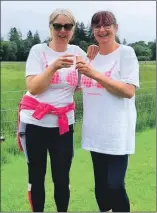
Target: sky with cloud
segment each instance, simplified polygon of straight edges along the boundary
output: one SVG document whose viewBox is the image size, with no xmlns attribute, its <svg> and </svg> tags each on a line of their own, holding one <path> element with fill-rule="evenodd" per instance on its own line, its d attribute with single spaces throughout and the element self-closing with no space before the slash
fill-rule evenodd
<svg viewBox="0 0 157 213">
<path fill-rule="evenodd" d="M 1 1 L 1 36 L 7 39 L 8 37 L 8 33 L 11 27 L 15 27 L 21 31 L 24 39 L 28 31 L 31 30 L 34 34 L 37 29 L 43 42 L 50 34 L 49 32 L 48 23 L 49 15 L 57 8 L 65 8 L 70 9 L 76 18 L 76 20 L 80 22 L 83 21 L 86 25 L 90 23 L 91 18 L 94 13 L 100 10 L 108 10 L 114 13 L 117 19 L 119 26 L 119 31 L 118 33 L 121 40 L 126 39 L 128 43 L 143 40 L 147 42 L 156 39 L 156 1 L 22 1 Z"/>
</svg>

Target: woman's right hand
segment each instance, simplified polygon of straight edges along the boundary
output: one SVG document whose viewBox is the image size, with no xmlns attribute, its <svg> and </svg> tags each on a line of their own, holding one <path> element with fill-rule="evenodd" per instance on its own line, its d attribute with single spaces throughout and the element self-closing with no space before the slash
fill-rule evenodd
<svg viewBox="0 0 157 213">
<path fill-rule="evenodd" d="M 95 45 L 91 45 L 89 46 L 88 47 L 87 52 L 87 56 L 90 60 L 94 60 L 94 59 L 98 53 L 99 51 L 99 46 Z"/>
<path fill-rule="evenodd" d="M 29 92 L 33 95 L 37 95 L 40 94 L 46 90 L 47 90 L 48 87 L 50 83 L 52 77 L 57 70 L 63 68 L 68 68 L 74 64 L 73 60 L 74 56 L 69 54 L 70 55 L 65 55 L 61 57 L 60 57 L 56 60 L 49 66 L 45 69 L 46 70 L 38 75 L 34 76 L 28 76 L 26 80 L 27 87 Z"/>
<path fill-rule="evenodd" d="M 74 61 L 72 57 L 74 57 L 74 55 L 69 55 L 71 54 L 67 55 L 69 54 L 62 56 L 60 57 L 56 60 L 50 65 L 51 69 L 55 72 L 59 69 L 64 68 L 68 68 L 72 66 L 73 64 L 74 66 Z"/>
</svg>

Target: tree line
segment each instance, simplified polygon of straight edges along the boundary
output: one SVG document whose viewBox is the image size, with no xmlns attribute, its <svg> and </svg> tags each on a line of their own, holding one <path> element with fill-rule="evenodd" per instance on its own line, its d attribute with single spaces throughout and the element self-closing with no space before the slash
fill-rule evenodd
<svg viewBox="0 0 157 213">
<path fill-rule="evenodd" d="M 50 41 L 50 38 L 45 39 L 44 41 L 41 41 L 39 33 L 37 31 L 33 34 L 31 30 L 29 30 L 25 39 L 22 38 L 22 33 L 16 27 L 12 27 L 14 28 L 11 28 L 8 34 L 8 41 L 4 40 L 1 36 L 1 41 L 0 54 L 1 61 L 26 61 L 30 50 L 33 45 L 41 43 Z M 117 34 L 116 39 L 118 43 L 120 43 L 131 46 L 133 47 L 135 51 L 139 61 L 145 61 L 156 60 L 156 40 L 147 43 L 144 41 L 139 41 L 132 43 L 127 43 L 126 39 L 120 40 L 119 36 Z M 97 44 L 97 43 L 92 34 L 92 32 L 91 27 L 85 26 L 86 25 L 82 22 L 77 22 L 76 24 L 75 33 L 73 38 L 70 43 L 72 44 L 79 45 L 83 50 L 87 51 L 87 47 L 91 44 Z"/>
</svg>

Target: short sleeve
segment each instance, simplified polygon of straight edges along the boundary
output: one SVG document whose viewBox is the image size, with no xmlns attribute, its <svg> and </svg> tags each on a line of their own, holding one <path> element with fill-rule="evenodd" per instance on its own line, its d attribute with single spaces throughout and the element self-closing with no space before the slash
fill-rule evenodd
<svg viewBox="0 0 157 213">
<path fill-rule="evenodd" d="M 37 75 L 41 73 L 42 71 L 42 63 L 40 57 L 36 55 L 40 55 L 38 54 L 37 54 L 39 50 L 37 49 L 36 45 L 32 47 L 29 53 L 26 63 L 26 71 L 25 75 L 26 77 L 30 75 Z"/>
<path fill-rule="evenodd" d="M 121 81 L 126 83 L 134 85 L 138 88 L 140 87 L 139 82 L 139 65 L 134 49 L 132 47 L 126 46 L 124 51 L 122 53 L 121 51 L 120 62 L 120 69 Z"/>
</svg>

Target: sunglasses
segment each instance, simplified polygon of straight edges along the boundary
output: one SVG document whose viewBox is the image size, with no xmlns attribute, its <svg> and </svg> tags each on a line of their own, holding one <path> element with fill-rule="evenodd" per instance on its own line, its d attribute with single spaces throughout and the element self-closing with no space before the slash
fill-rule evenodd
<svg viewBox="0 0 157 213">
<path fill-rule="evenodd" d="M 62 25 L 58 23 L 55 23 L 51 24 L 56 31 L 61 31 L 63 27 L 65 31 L 69 31 L 72 30 L 73 26 L 74 25 L 70 23 Z"/>
</svg>

